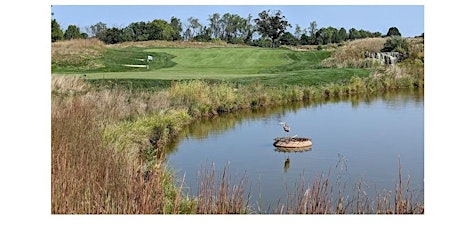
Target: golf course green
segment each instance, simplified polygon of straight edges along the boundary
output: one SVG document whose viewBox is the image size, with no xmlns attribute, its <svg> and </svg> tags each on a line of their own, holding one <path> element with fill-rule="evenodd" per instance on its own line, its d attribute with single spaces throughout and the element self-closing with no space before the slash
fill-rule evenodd
<svg viewBox="0 0 460 230">
<path fill-rule="evenodd" d="M 272 49 L 252 47 L 218 47 L 206 48 L 184 47 L 139 47 L 131 46 L 122 48 L 106 48 L 99 56 L 88 58 L 78 63 L 65 64 L 61 63 L 53 63 L 52 68 L 53 73 L 72 73 L 85 74 L 88 80 L 107 79 L 124 79 L 167 80 L 204 79 L 221 80 L 246 84 L 246 83 L 259 82 L 266 85 L 315 85 L 337 81 L 343 79 L 349 79 L 353 76 L 366 77 L 372 71 L 361 68 L 326 68 L 321 65 L 322 60 L 331 57 L 331 52 L 322 50 L 304 51 L 294 51 L 286 48 Z M 153 56 L 153 61 L 147 61 L 147 55 Z"/>
</svg>

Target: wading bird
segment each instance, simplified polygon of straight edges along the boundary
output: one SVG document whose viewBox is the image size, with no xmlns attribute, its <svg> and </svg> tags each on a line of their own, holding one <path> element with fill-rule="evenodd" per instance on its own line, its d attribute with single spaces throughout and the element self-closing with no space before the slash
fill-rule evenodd
<svg viewBox="0 0 460 230">
<path fill-rule="evenodd" d="M 281 125 L 283 125 L 283 128 L 285 132 L 289 132 L 290 130 L 290 128 L 286 122 L 280 122 Z"/>
<path fill-rule="evenodd" d="M 286 173 L 289 168 L 290 164 L 290 160 L 288 156 L 286 160 L 285 158 L 284 167 L 284 172 Z"/>
</svg>

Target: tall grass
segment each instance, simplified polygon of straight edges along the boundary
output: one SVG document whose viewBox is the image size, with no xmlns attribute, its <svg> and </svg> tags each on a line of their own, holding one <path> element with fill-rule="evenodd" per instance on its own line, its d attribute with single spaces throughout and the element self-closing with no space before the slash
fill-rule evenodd
<svg viewBox="0 0 460 230">
<path fill-rule="evenodd" d="M 275 207 L 269 213 L 288 214 L 424 214 L 424 209 L 423 200 L 416 199 L 419 197 L 414 197 L 415 192 L 410 190 L 409 178 L 404 182 L 401 171 L 402 169 L 400 161 L 398 164 L 398 178 L 395 184 L 394 190 L 386 191 L 375 191 L 375 198 L 368 195 L 371 191 L 366 186 L 362 179 L 353 185 L 353 192 L 345 194 L 346 187 L 342 180 L 340 171 L 333 172 L 338 174 L 335 184 L 332 178 L 331 171 L 326 175 L 321 175 L 314 178 L 310 182 L 306 181 L 301 178 L 295 182 L 295 189 L 293 190 L 286 185 L 286 195 L 285 200 L 279 200 Z"/>
<path fill-rule="evenodd" d="M 232 178 L 228 174 L 228 165 L 224 166 L 223 171 L 216 178 L 216 170 L 213 163 L 210 167 L 204 166 L 198 173 L 198 179 L 197 206 L 196 212 L 200 214 L 246 214 L 250 212 L 249 207 L 249 202 L 250 192 L 246 192 L 247 186 L 247 179 L 244 175 L 238 182 L 232 184 Z"/>
<path fill-rule="evenodd" d="M 164 191 L 163 183 L 172 183 L 171 178 L 162 170 L 152 171 L 150 179 L 145 179 L 144 174 L 139 166 L 139 160 L 116 152 L 112 149 L 104 146 L 102 139 L 102 132 L 98 127 L 94 109 L 95 105 L 84 101 L 78 98 L 73 98 L 66 104 L 62 104 L 57 108 L 52 109 L 51 155 L 52 165 L 51 202 L 52 200 L 51 212 L 55 214 L 63 213 L 68 214 L 127 213 L 165 213 L 166 196 L 170 195 L 173 199 L 178 194 L 173 191 Z"/>
<path fill-rule="evenodd" d="M 103 66 L 103 62 L 99 59 L 102 55 L 107 49 L 103 42 L 97 39 L 75 39 L 71 40 L 53 42 L 51 45 L 52 66 L 52 70 L 57 66 L 83 67 L 86 69 L 97 68 Z"/>
<path fill-rule="evenodd" d="M 356 68 L 371 67 L 375 65 L 370 60 L 366 60 L 364 56 L 365 51 L 374 52 L 379 52 L 384 46 L 386 39 L 384 38 L 369 38 L 367 39 L 360 39 L 352 41 L 346 43 L 346 45 L 340 47 L 332 54 L 330 58 L 323 60 L 322 65 L 325 67 L 335 67 L 340 68 L 351 67 Z"/>
<path fill-rule="evenodd" d="M 168 91 L 172 107 L 185 108 L 192 117 L 213 116 L 225 112 L 229 112 L 241 109 L 252 108 L 274 105 L 279 105 L 291 102 L 302 101 L 317 101 L 325 98 L 342 97 L 347 97 L 358 94 L 367 94 L 379 91 L 394 90 L 398 89 L 423 87 L 424 78 L 423 73 L 419 74 L 413 74 L 403 67 L 394 66 L 394 67 L 383 68 L 379 69 L 369 77 L 363 78 L 355 76 L 348 80 L 344 80 L 340 82 L 324 84 L 319 86 L 292 86 L 288 85 L 273 87 L 267 87 L 257 82 L 247 85 L 240 85 L 236 83 L 210 83 L 200 80 L 189 81 L 174 83 Z"/>
</svg>

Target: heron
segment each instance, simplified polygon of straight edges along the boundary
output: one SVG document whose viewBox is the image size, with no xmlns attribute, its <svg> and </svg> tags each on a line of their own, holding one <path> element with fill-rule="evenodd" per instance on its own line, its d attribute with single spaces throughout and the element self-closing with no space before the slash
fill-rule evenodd
<svg viewBox="0 0 460 230">
<path fill-rule="evenodd" d="M 285 158 L 284 167 L 284 172 L 286 173 L 289 168 L 290 164 L 290 160 L 288 156 L 286 160 Z"/>
<path fill-rule="evenodd" d="M 290 128 L 286 122 L 280 122 L 281 125 L 283 125 L 283 128 L 285 132 L 289 132 L 290 130 Z"/>
</svg>

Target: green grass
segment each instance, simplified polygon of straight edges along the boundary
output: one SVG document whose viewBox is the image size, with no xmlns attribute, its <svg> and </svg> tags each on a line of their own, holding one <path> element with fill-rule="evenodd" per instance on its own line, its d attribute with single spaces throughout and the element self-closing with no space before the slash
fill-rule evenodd
<svg viewBox="0 0 460 230">
<path fill-rule="evenodd" d="M 147 53 L 143 51 L 143 49 L 136 47 L 130 47 L 122 49 L 108 49 L 103 52 L 100 58 L 94 59 L 93 60 L 87 59 L 78 63 L 66 63 L 64 64 L 52 63 L 52 72 L 57 73 L 81 73 L 85 74 L 90 73 L 106 73 L 111 72 L 124 73 L 126 76 L 126 72 L 145 72 L 149 70 L 153 70 L 175 66 L 175 63 L 170 60 L 174 57 L 166 53 Z M 148 54 L 155 55 L 155 62 L 148 62 L 145 60 Z M 148 65 L 150 68 L 136 68 L 124 66 L 125 65 Z M 92 61 L 100 64 L 92 68 L 86 68 Z"/>
<path fill-rule="evenodd" d="M 346 68 L 342 69 L 336 68 L 325 68 L 321 66 L 321 61 L 331 56 L 331 51 L 314 51 L 302 52 L 285 49 L 271 49 L 251 47 L 182 48 L 162 48 L 129 47 L 125 48 L 108 48 L 99 59 L 94 62 L 103 63 L 100 67 L 88 69 L 83 62 L 81 66 L 66 66 L 52 65 L 52 73 L 73 73 L 86 74 L 88 80 L 107 79 L 122 79 L 155 80 L 160 82 L 153 85 L 167 85 L 167 82 L 174 80 L 202 79 L 219 80 L 246 84 L 257 82 L 267 85 L 320 85 L 326 83 L 336 82 L 341 79 L 349 79 L 353 76 L 367 77 L 370 73 L 370 69 Z M 150 68 L 138 68 L 122 66 L 125 64 L 136 65 L 146 65 Z M 154 61 L 149 63 L 144 60 L 148 54 L 154 56 Z M 143 83 L 133 83 L 138 86 L 146 85 Z"/>
</svg>

